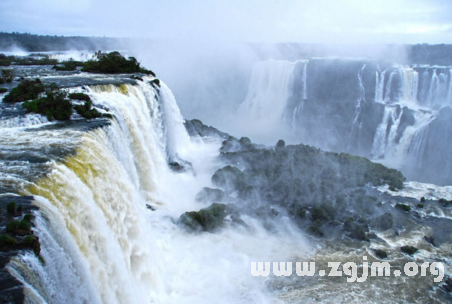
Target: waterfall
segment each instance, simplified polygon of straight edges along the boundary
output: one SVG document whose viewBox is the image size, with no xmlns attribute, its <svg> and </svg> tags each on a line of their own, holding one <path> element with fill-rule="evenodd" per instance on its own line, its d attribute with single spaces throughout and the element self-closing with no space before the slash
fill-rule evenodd
<svg viewBox="0 0 452 304">
<path fill-rule="evenodd" d="M 385 70 L 382 72 L 376 71 L 376 82 L 375 97 L 375 101 L 381 103 L 383 103 L 385 78 L 386 70 Z"/>
<path fill-rule="evenodd" d="M 384 112 L 383 118 L 376 131 L 373 143 L 372 150 L 372 157 L 376 159 L 379 158 L 383 158 L 389 150 L 394 148 L 396 144 L 395 140 L 397 133 L 398 128 L 403 112 L 399 107 L 395 106 L 386 106 Z"/>
<path fill-rule="evenodd" d="M 406 68 L 404 67 L 399 69 L 400 76 L 401 80 L 399 99 L 405 102 L 412 103 L 417 103 L 417 96 L 418 90 L 419 76 L 417 72 L 410 68 Z"/>
<path fill-rule="evenodd" d="M 185 211 L 199 210 L 203 206 L 194 199 L 198 190 L 210 185 L 210 178 L 220 165 L 216 159 L 221 142 L 212 140 L 207 143 L 190 140 L 182 124 L 183 120 L 170 90 L 161 82 L 161 88 L 155 88 L 145 81 L 134 85 L 102 85 L 85 87 L 85 91 L 91 98 L 95 107 L 109 110 L 114 116 L 110 123 L 90 131 L 59 129 L 27 131 L 13 128 L 13 132 L 0 132 L 1 139 L 8 139 L 8 145 L 16 146 L 23 151 L 32 147 L 45 153 L 48 146 L 64 149 L 68 144 L 73 151 L 53 161 L 52 156 L 45 165 L 48 174 L 38 179 L 22 182 L 21 194 L 34 196 L 39 210 L 34 212 L 36 226 L 32 229 L 40 241 L 43 263 L 33 253 L 25 252 L 11 260 L 7 269 L 24 285 L 26 301 L 33 303 L 151 303 L 169 304 L 174 303 L 270 303 L 264 282 L 249 275 L 250 261 L 270 259 L 271 254 L 288 258 L 306 247 L 303 239 L 289 233 L 286 237 L 268 234 L 257 220 L 244 218 L 253 232 L 226 229 L 218 234 L 189 235 L 176 225 L 177 218 Z M 175 173 L 167 167 L 172 155 L 182 157 L 191 163 L 196 172 Z M 152 205 L 156 211 L 147 210 L 146 205 Z M 71 90 L 82 91 L 82 87 Z"/>
<path fill-rule="evenodd" d="M 390 103 L 392 98 L 391 96 L 392 90 L 392 85 L 394 77 L 396 76 L 398 72 L 395 70 L 390 73 L 389 78 L 387 83 L 385 92 L 383 102 L 386 104 Z"/>
<path fill-rule="evenodd" d="M 302 99 L 305 100 L 307 99 L 307 68 L 308 62 L 307 60 L 304 64 L 303 68 L 302 81 L 303 85 L 302 94 Z"/>
<path fill-rule="evenodd" d="M 361 126 L 361 122 L 360 124 L 359 119 L 361 112 L 362 108 L 362 104 L 365 100 L 365 90 L 363 82 L 362 77 L 363 72 L 366 66 L 366 64 L 364 64 L 362 68 L 358 71 L 358 76 L 359 98 L 358 99 L 355 108 L 354 118 L 352 123 L 350 140 L 348 146 L 348 150 L 350 151 L 353 141 L 356 137 Z M 378 85 L 378 73 L 377 75 L 377 87 Z"/>
<path fill-rule="evenodd" d="M 248 93 L 244 101 L 240 106 L 238 111 L 254 123 L 260 124 L 268 126 L 273 126 L 280 123 L 289 98 L 291 94 L 291 89 L 293 82 L 293 74 L 294 68 L 297 62 L 282 61 L 268 60 L 270 61 L 259 62 L 254 66 L 249 87 Z M 302 94 L 306 96 L 306 92 Z"/>
<path fill-rule="evenodd" d="M 448 105 L 452 105 L 452 69 L 449 69 L 449 85 L 447 97 L 447 103 Z"/>
</svg>

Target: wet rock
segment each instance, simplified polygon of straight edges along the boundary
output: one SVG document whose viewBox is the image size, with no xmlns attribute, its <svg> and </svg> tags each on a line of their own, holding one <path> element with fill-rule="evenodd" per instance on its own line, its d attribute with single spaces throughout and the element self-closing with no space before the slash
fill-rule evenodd
<svg viewBox="0 0 452 304">
<path fill-rule="evenodd" d="M 404 246 L 400 248 L 402 252 L 406 253 L 407 254 L 411 255 L 415 254 L 418 250 L 416 247 L 410 246 Z"/>
<path fill-rule="evenodd" d="M 424 236 L 424 240 L 428 243 L 429 243 L 434 246 L 436 247 L 437 245 L 435 244 L 435 240 L 433 236 Z"/>
<path fill-rule="evenodd" d="M 222 190 L 205 187 L 197 194 L 195 199 L 200 202 L 221 203 L 227 201 L 231 198 Z"/>
<path fill-rule="evenodd" d="M 399 203 L 398 202 L 395 206 L 395 208 L 397 208 L 405 211 L 408 212 L 411 210 L 411 206 L 405 204 Z"/>
<path fill-rule="evenodd" d="M 211 232 L 216 230 L 223 226 L 226 215 L 226 205 L 214 203 L 207 208 L 196 211 L 186 212 L 179 217 L 178 223 L 183 226 L 190 231 L 204 231 Z"/>
<path fill-rule="evenodd" d="M 318 227 L 314 226 L 309 226 L 307 230 L 308 233 L 314 236 L 320 237 L 324 236 L 324 234 Z"/>
<path fill-rule="evenodd" d="M 387 252 L 383 250 L 379 249 L 375 249 L 373 250 L 376 256 L 381 259 L 384 259 L 388 257 Z"/>
</svg>

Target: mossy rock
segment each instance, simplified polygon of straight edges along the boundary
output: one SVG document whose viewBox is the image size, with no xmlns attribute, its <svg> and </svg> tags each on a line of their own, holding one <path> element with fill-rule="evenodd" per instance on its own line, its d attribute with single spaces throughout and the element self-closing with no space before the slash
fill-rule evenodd
<svg viewBox="0 0 452 304">
<path fill-rule="evenodd" d="M 377 257 L 381 259 L 384 259 L 388 257 L 388 255 L 386 251 L 379 249 L 373 249 L 374 252 Z"/>
<path fill-rule="evenodd" d="M 229 200 L 229 196 L 222 190 L 205 187 L 197 194 L 195 199 L 200 202 L 201 202 L 221 203 Z"/>
<path fill-rule="evenodd" d="M 186 228 L 191 231 L 207 231 L 211 232 L 216 230 L 223 226 L 226 215 L 226 205 L 222 204 L 214 203 L 207 208 L 197 211 L 186 212 L 179 217 L 178 223 L 182 225 Z"/>
<path fill-rule="evenodd" d="M 402 252 L 406 253 L 407 254 L 411 255 L 415 254 L 418 250 L 416 247 L 410 246 L 404 246 L 400 248 Z"/>
<path fill-rule="evenodd" d="M 244 185 L 245 177 L 241 170 L 236 167 L 228 165 L 228 166 L 222 168 L 216 171 L 212 177 L 212 183 L 226 190 L 232 190 L 242 188 Z"/>
<path fill-rule="evenodd" d="M 324 235 L 324 234 L 318 227 L 314 226 L 313 227 L 312 225 L 308 227 L 307 232 L 312 235 L 315 236 L 319 237 L 323 237 Z"/>
<path fill-rule="evenodd" d="M 398 202 L 395 206 L 395 208 L 397 208 L 403 210 L 407 212 L 411 211 L 411 206 L 405 204 L 399 203 Z"/>
<path fill-rule="evenodd" d="M 348 236 L 351 238 L 362 241 L 370 241 L 370 240 L 366 233 L 366 230 L 363 225 L 356 224 L 352 218 L 348 218 L 344 223 L 344 230 L 349 232 Z"/>
</svg>

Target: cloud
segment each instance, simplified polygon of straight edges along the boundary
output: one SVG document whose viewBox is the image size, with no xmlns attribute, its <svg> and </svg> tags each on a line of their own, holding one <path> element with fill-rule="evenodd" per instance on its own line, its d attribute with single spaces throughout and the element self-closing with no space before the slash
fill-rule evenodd
<svg viewBox="0 0 452 304">
<path fill-rule="evenodd" d="M 452 24 L 452 2 L 445 0 L 402 0 L 398 1 L 382 0 L 347 0 L 337 1 L 329 0 L 305 1 L 274 0 L 258 1 L 220 0 L 216 1 L 204 0 L 185 1 L 181 0 L 151 1 L 131 0 L 127 1 L 97 0 L 68 1 L 54 0 L 1 0 L 0 5 L 0 30 L 63 35 L 146 37 L 157 39 L 190 40 L 196 41 L 207 40 L 270 42 L 287 42 L 356 43 L 437 42 L 452 43 L 450 35 L 441 36 Z M 425 33 L 431 34 L 432 38 L 428 37 Z"/>
</svg>

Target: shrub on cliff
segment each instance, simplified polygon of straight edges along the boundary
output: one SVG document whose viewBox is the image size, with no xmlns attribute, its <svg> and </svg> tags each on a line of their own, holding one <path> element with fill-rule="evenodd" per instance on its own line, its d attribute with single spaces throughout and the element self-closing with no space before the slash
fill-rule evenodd
<svg viewBox="0 0 452 304">
<path fill-rule="evenodd" d="M 61 120 L 68 120 L 72 114 L 72 106 L 71 102 L 67 98 L 67 93 L 65 90 L 61 90 L 54 84 L 47 86 L 46 92 L 46 96 L 29 102 L 25 102 L 22 106 L 29 111 L 46 115 L 48 120 L 50 121 L 54 119 Z"/>
<path fill-rule="evenodd" d="M 95 54 L 96 59 L 86 61 L 82 70 L 83 72 L 100 73 L 110 74 L 119 73 L 138 73 L 149 74 L 155 76 L 153 72 L 142 67 L 135 57 L 130 57 L 127 59 L 118 52 L 103 53 L 100 51 Z"/>
<path fill-rule="evenodd" d="M 11 90 L 3 99 L 4 102 L 20 102 L 35 99 L 39 97 L 39 93 L 45 92 L 45 87 L 38 77 L 36 80 L 26 80 L 22 82 L 16 87 Z"/>
</svg>

